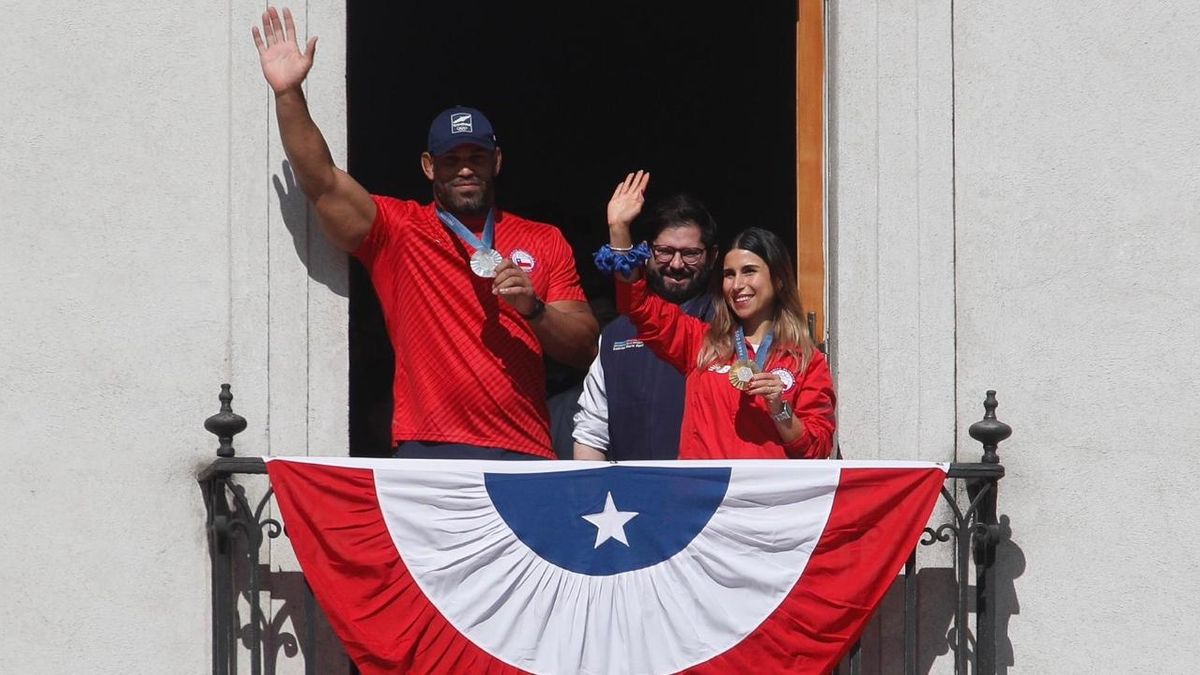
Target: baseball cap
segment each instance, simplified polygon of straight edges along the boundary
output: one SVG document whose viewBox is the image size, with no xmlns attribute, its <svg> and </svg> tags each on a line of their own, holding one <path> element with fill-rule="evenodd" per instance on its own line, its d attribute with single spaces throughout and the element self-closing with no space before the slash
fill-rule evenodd
<svg viewBox="0 0 1200 675">
<path fill-rule="evenodd" d="M 489 150 L 494 150 L 497 144 L 491 123 L 482 112 L 476 109 L 462 106 L 455 106 L 440 112 L 434 119 L 429 129 L 427 149 L 435 157 L 463 144 L 473 144 Z"/>
</svg>

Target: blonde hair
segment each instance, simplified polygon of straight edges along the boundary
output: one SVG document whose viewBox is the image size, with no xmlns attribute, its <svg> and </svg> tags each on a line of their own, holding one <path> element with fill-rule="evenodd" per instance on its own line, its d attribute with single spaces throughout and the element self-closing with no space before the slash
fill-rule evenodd
<svg viewBox="0 0 1200 675">
<path fill-rule="evenodd" d="M 801 372 L 807 368 L 816 345 L 809 332 L 802 305 L 791 260 L 778 236 L 764 229 L 753 227 L 738 234 L 729 249 L 740 249 L 754 253 L 766 262 L 775 293 L 771 316 L 774 337 L 771 347 L 772 352 L 789 354 L 799 361 Z M 720 289 L 723 275 L 718 273 L 713 276 L 712 291 L 714 297 L 712 317 L 697 359 L 697 366 L 702 369 L 731 360 L 734 353 L 734 332 L 738 322 Z"/>
</svg>

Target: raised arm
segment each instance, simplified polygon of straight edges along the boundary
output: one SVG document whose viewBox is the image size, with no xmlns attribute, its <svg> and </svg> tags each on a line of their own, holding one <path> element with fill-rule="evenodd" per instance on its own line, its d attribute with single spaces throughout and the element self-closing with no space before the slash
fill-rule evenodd
<svg viewBox="0 0 1200 675">
<path fill-rule="evenodd" d="M 349 175 L 335 166 L 326 141 L 310 115 L 301 85 L 312 67 L 318 38 L 310 37 L 303 53 L 299 50 L 293 16 L 288 8 L 283 8 L 282 17 L 274 7 L 269 7 L 262 17 L 262 32 L 252 26 L 252 35 L 259 54 L 264 77 L 275 94 L 276 110 L 281 139 L 300 186 L 316 210 L 323 230 L 334 245 L 346 251 L 355 251 L 370 231 L 377 208 L 369 193 Z"/>
<path fill-rule="evenodd" d="M 629 317 L 638 330 L 638 338 L 642 340 L 661 358 L 685 375 L 696 364 L 697 347 L 705 329 L 703 323 L 683 312 L 680 307 L 649 292 L 641 267 L 637 266 L 628 274 L 614 273 L 617 289 L 618 310 Z M 619 253 L 629 252 L 634 246 L 630 226 L 640 213 L 644 204 L 644 196 L 650 177 L 648 172 L 640 170 L 629 174 L 616 187 L 607 207 L 607 219 L 611 249 Z"/>
<path fill-rule="evenodd" d="M 640 213 L 644 204 L 644 194 L 650 178 L 650 173 L 639 169 L 639 171 L 628 174 L 624 181 L 618 183 L 607 206 L 607 220 L 610 240 L 609 245 L 614 251 L 623 252 L 628 251 L 634 246 L 630 229 L 632 223 Z M 642 277 L 641 269 L 637 268 L 629 275 L 621 276 L 625 281 L 632 282 Z"/>
<path fill-rule="evenodd" d="M 633 283 L 617 280 L 617 309 L 630 319 L 637 329 L 637 337 L 657 355 L 685 376 L 689 371 L 697 366 L 698 351 L 707 327 L 702 321 L 685 313 L 680 306 L 662 299 L 650 291 L 644 278 Z"/>
</svg>

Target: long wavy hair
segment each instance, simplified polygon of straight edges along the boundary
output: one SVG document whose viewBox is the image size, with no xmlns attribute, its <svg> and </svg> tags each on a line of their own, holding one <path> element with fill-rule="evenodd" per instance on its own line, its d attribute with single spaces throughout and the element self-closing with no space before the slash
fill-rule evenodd
<svg viewBox="0 0 1200 675">
<path fill-rule="evenodd" d="M 804 370 L 811 360 L 815 345 L 809 332 L 796 281 L 796 277 L 790 257 L 780 238 L 771 232 L 754 226 L 738 233 L 728 250 L 741 249 L 754 253 L 766 262 L 775 293 L 771 315 L 774 337 L 771 346 L 771 352 L 790 354 L 801 363 L 800 371 Z M 723 290 L 723 274 L 719 268 L 711 283 L 711 292 L 714 296 L 713 311 L 705 339 L 698 356 L 697 364 L 701 369 L 730 361 L 734 352 L 734 332 L 739 320 L 725 300 Z"/>
</svg>

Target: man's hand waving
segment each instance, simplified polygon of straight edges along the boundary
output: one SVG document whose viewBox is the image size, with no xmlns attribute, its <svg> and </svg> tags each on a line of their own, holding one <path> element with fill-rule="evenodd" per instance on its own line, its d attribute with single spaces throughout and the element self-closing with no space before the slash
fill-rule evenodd
<svg viewBox="0 0 1200 675">
<path fill-rule="evenodd" d="M 299 86 L 303 81 L 312 67 L 317 41 L 315 36 L 309 38 L 304 54 L 298 47 L 295 24 L 290 9 L 284 8 L 282 14 L 282 22 L 276 7 L 270 7 L 262 14 L 262 34 L 257 27 L 252 27 L 252 35 L 259 54 L 264 77 L 274 92 L 279 94 Z"/>
<path fill-rule="evenodd" d="M 641 212 L 644 202 L 644 194 L 650 178 L 649 172 L 640 170 L 631 173 L 617 185 L 607 207 L 607 219 L 610 235 L 611 245 L 622 247 L 631 245 L 629 230 L 633 221 Z"/>
<path fill-rule="evenodd" d="M 628 174 L 624 180 L 618 183 L 607 206 L 607 219 L 609 234 L 609 245 L 615 251 L 629 252 L 634 246 L 630 229 L 632 223 L 641 212 L 645 200 L 644 195 L 650 179 L 649 171 L 639 170 Z M 633 282 L 641 277 L 641 270 L 639 266 L 627 274 L 623 272 L 617 272 L 616 276 L 628 282 Z"/>
<path fill-rule="evenodd" d="M 356 251 L 369 232 L 378 209 L 369 193 L 350 176 L 336 167 L 325 140 L 309 113 L 301 84 L 313 66 L 317 37 L 309 38 L 304 54 L 300 51 L 297 41 L 297 31 L 291 10 L 284 8 L 281 16 L 275 7 L 269 7 L 262 17 L 262 31 L 252 26 L 252 33 L 265 79 L 275 94 L 275 106 L 281 140 L 300 186 L 316 210 L 322 230 L 334 245 L 347 252 Z"/>
</svg>

